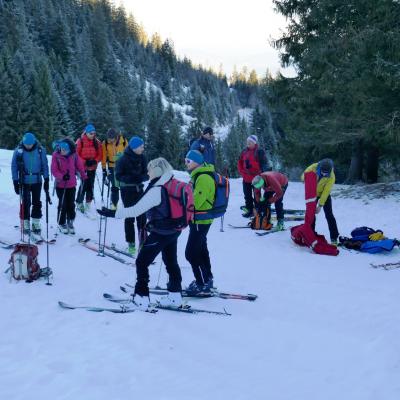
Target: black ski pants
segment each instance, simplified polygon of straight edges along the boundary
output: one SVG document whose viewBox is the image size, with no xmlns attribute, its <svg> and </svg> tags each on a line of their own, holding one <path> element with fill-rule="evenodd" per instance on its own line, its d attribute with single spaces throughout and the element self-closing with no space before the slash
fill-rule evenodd
<svg viewBox="0 0 400 400">
<path fill-rule="evenodd" d="M 136 186 L 128 186 L 126 187 L 121 187 L 121 197 L 124 207 L 130 207 L 135 205 L 143 195 L 143 190 Z M 124 222 L 125 236 L 126 242 L 131 243 L 135 243 L 135 218 L 126 218 Z M 144 229 L 146 224 L 146 218 L 145 214 L 136 217 L 136 219 L 140 245 L 145 237 L 146 233 Z"/>
<path fill-rule="evenodd" d="M 85 181 L 81 182 L 81 185 L 78 191 L 78 193 L 76 201 L 78 204 L 82 203 L 86 195 L 86 202 L 90 202 L 93 201 L 94 197 L 94 187 L 96 175 L 96 170 L 88 170 L 87 172 L 86 170 L 87 178 Z"/>
<path fill-rule="evenodd" d="M 275 207 L 276 214 L 277 216 L 277 220 L 283 220 L 284 218 L 284 214 L 283 199 L 288 186 L 289 185 L 286 185 L 282 187 L 283 194 L 281 198 L 274 203 Z M 274 192 L 266 192 L 264 195 L 267 200 L 268 200 L 276 193 Z"/>
<path fill-rule="evenodd" d="M 253 188 L 251 183 L 246 183 L 248 182 L 243 181 L 243 190 L 245 203 L 245 207 L 251 212 L 253 212 L 254 205 L 253 192 Z"/>
<path fill-rule="evenodd" d="M 147 238 L 141 248 L 136 261 L 136 267 L 137 279 L 135 287 L 135 294 L 142 296 L 149 296 L 149 290 L 148 286 L 149 280 L 149 272 L 148 268 L 160 252 L 162 253 L 162 259 L 166 267 L 167 272 L 169 276 L 169 280 L 167 287 L 170 292 L 180 292 L 182 279 L 181 272 L 177 259 L 177 243 L 180 232 L 169 235 L 163 235 L 152 232 Z"/>
<path fill-rule="evenodd" d="M 208 280 L 213 278 L 208 248 L 207 247 L 207 235 L 212 224 L 190 224 L 189 226 L 190 230 L 188 240 L 185 251 L 185 256 L 187 260 L 191 265 L 196 281 L 198 285 L 204 285 Z"/>
<path fill-rule="evenodd" d="M 109 173 L 108 179 L 111 185 L 111 203 L 116 206 L 119 200 L 119 189 L 116 185 L 115 178 L 115 173 L 114 168 L 108 168 L 108 175 Z"/>
<path fill-rule="evenodd" d="M 42 208 L 41 195 L 42 183 L 41 183 L 29 184 L 24 184 L 22 188 L 22 203 L 23 201 L 22 207 L 20 211 L 20 219 L 29 220 L 31 217 L 39 220 L 42 216 Z M 32 210 L 30 209 L 32 205 Z"/>
<path fill-rule="evenodd" d="M 75 187 L 71 188 L 60 188 L 56 187 L 56 193 L 59 200 L 57 212 L 57 220 L 59 225 L 64 225 L 68 219 L 68 221 L 74 221 L 76 215 L 75 210 L 75 199 L 76 189 Z"/>
<path fill-rule="evenodd" d="M 330 236 L 331 241 L 334 241 L 338 239 L 339 234 L 335 217 L 334 218 L 332 207 L 332 200 L 330 195 L 329 195 L 326 202 L 323 207 L 323 208 L 328 225 Z M 315 232 L 315 230 L 316 218 L 315 217 L 312 227 Z"/>
</svg>

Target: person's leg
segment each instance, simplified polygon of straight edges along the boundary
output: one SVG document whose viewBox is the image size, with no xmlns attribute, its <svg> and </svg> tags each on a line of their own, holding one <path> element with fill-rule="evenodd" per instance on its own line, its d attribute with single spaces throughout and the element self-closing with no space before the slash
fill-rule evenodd
<svg viewBox="0 0 400 400">
<path fill-rule="evenodd" d="M 207 243 L 207 235 L 210 230 L 211 224 L 198 224 L 199 231 L 200 237 L 200 241 L 199 246 L 201 250 L 201 258 L 200 269 L 205 283 L 214 278 L 211 269 L 211 265 L 209 253 Z"/>
<path fill-rule="evenodd" d="M 283 221 L 284 219 L 284 214 L 283 199 L 288 185 L 284 185 L 286 186 L 282 187 L 283 194 L 281 198 L 277 201 L 275 203 L 275 208 L 278 222 L 279 221 Z"/>
<path fill-rule="evenodd" d="M 203 278 L 202 273 L 200 267 L 202 260 L 202 251 L 201 234 L 198 228 L 199 224 L 190 224 L 189 227 L 190 231 L 185 251 L 185 256 L 188 262 L 191 264 L 194 276 L 198 285 L 203 286 L 205 282 Z"/>
<path fill-rule="evenodd" d="M 37 183 L 32 185 L 31 184 L 32 202 L 32 210 L 31 217 L 35 219 L 41 219 L 42 215 L 42 208 L 41 195 L 42 183 Z"/>
<path fill-rule="evenodd" d="M 155 233 L 151 233 L 145 242 L 140 251 L 136 260 L 136 269 L 137 279 L 135 287 L 135 294 L 148 297 L 149 295 L 149 290 L 148 286 L 149 280 L 149 275 L 148 268 L 162 249 L 164 245 L 165 238 L 161 235 Z"/>
<path fill-rule="evenodd" d="M 94 200 L 94 187 L 96 175 L 96 170 L 91 170 L 86 172 L 88 177 L 86 181 L 85 182 L 86 186 L 85 190 L 86 196 L 86 202 L 89 203 Z"/>
<path fill-rule="evenodd" d="M 66 209 L 67 211 L 66 204 L 66 189 L 56 187 L 56 193 L 59 201 L 58 203 L 57 216 L 57 220 L 59 225 L 64 225 L 66 222 Z"/>
<path fill-rule="evenodd" d="M 66 189 L 66 202 L 65 206 L 66 210 L 66 214 L 67 220 L 73 222 L 75 219 L 76 214 L 75 211 L 75 201 L 74 203 L 76 188 L 75 187 Z"/>
<path fill-rule="evenodd" d="M 115 186 L 114 169 L 115 168 L 109 168 L 109 179 L 111 186 L 111 204 L 115 206 L 117 206 L 119 199 L 119 188 Z"/>
<path fill-rule="evenodd" d="M 135 243 L 135 218 L 126 218 L 124 221 L 125 235 L 125 239 L 127 243 Z M 132 188 L 127 188 L 123 187 L 125 188 L 121 188 L 121 197 L 124 207 L 130 207 L 134 205 L 133 193 L 131 189 Z"/>
<path fill-rule="evenodd" d="M 23 219 L 29 221 L 30 219 L 31 197 L 31 192 L 30 185 L 24 184 L 23 187 L 23 204 L 22 209 Z"/>
<path fill-rule="evenodd" d="M 325 216 L 328 223 L 329 230 L 330 234 L 330 237 L 331 241 L 336 241 L 338 238 L 339 234 L 335 217 L 334 218 L 332 207 L 332 200 L 330 195 L 329 195 L 325 204 L 323 208 L 324 210 Z"/>
<path fill-rule="evenodd" d="M 168 241 L 164 247 L 162 251 L 162 259 L 166 267 L 167 272 L 169 276 L 169 280 L 167 285 L 168 291 L 173 292 L 181 292 L 182 289 L 181 284 L 182 280 L 181 271 L 177 259 L 177 243 L 180 232 L 175 233 L 177 234 L 171 235 L 167 235 L 170 237 Z"/>
<path fill-rule="evenodd" d="M 246 209 L 251 213 L 253 212 L 254 205 L 253 196 L 253 191 L 251 183 L 247 183 L 243 181 L 243 189 L 245 204 Z"/>
</svg>

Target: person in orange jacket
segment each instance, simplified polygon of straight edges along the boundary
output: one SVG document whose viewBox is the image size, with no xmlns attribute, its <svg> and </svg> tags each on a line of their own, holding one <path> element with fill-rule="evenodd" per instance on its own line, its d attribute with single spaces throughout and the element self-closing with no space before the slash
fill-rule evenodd
<svg viewBox="0 0 400 400">
<path fill-rule="evenodd" d="M 90 209 L 90 205 L 94 197 L 94 185 L 96 174 L 97 165 L 102 159 L 102 146 L 100 141 L 96 137 L 96 132 L 95 128 L 92 124 L 88 124 L 81 136 L 76 142 L 76 150 L 78 155 L 82 160 L 84 165 L 87 178 L 84 182 L 81 182 L 76 201 L 78 210 L 84 213 Z M 86 195 L 86 203 L 84 206 L 83 201 Z"/>
<path fill-rule="evenodd" d="M 274 203 L 277 216 L 277 227 L 280 231 L 284 229 L 284 217 L 283 198 L 288 185 L 288 178 L 282 173 L 275 171 L 270 171 L 268 172 L 264 172 L 254 178 L 252 184 L 255 189 L 255 199 L 258 210 L 265 213 L 267 207 L 269 211 L 269 215 L 268 222 L 270 222 L 270 205 Z M 265 192 L 261 196 L 261 189 Z"/>
<path fill-rule="evenodd" d="M 116 162 L 122 155 L 128 144 L 128 140 L 123 135 L 118 133 L 114 128 L 111 128 L 107 131 L 106 138 L 102 143 L 102 162 L 103 180 L 103 184 L 111 185 L 111 204 L 110 209 L 116 210 L 119 199 L 119 184 L 115 178 L 115 166 Z"/>
</svg>

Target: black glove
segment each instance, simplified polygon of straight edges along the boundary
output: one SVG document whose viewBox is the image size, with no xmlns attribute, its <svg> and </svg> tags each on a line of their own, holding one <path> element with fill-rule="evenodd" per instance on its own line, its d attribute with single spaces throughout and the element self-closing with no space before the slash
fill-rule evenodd
<svg viewBox="0 0 400 400">
<path fill-rule="evenodd" d="M 49 190 L 49 178 L 45 178 L 44 181 L 44 183 L 43 187 L 45 192 L 48 192 Z"/>
<path fill-rule="evenodd" d="M 102 209 L 97 209 L 97 212 L 101 215 L 107 217 L 115 218 L 116 210 L 112 210 L 105 207 L 102 207 Z"/>
<path fill-rule="evenodd" d="M 91 167 L 97 165 L 97 161 L 93 159 L 88 159 L 90 160 L 86 160 L 85 164 L 87 167 Z"/>
<path fill-rule="evenodd" d="M 18 195 L 20 194 L 20 188 L 19 181 L 17 180 L 15 180 L 13 181 L 15 193 Z"/>
<path fill-rule="evenodd" d="M 68 171 L 67 173 L 63 175 L 63 181 L 69 181 L 70 179 L 70 175 Z"/>
</svg>

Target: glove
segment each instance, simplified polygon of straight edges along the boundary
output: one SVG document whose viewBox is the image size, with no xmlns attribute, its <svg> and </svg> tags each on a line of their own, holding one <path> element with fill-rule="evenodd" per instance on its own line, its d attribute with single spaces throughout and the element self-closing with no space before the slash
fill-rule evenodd
<svg viewBox="0 0 400 400">
<path fill-rule="evenodd" d="M 44 181 L 44 183 L 43 187 L 45 192 L 48 192 L 49 190 L 49 178 L 45 178 Z"/>
<path fill-rule="evenodd" d="M 64 180 L 65 182 L 70 180 L 70 175 L 68 171 L 65 175 L 64 173 L 62 180 L 63 178 L 63 182 Z"/>
<path fill-rule="evenodd" d="M 112 210 L 105 207 L 102 207 L 102 209 L 97 209 L 97 211 L 101 216 L 115 218 L 116 210 Z"/>
<path fill-rule="evenodd" d="M 205 149 L 205 146 L 204 145 L 200 145 L 199 150 L 201 153 L 204 153 Z"/>
<path fill-rule="evenodd" d="M 87 167 L 91 167 L 97 165 L 97 161 L 93 159 L 89 159 L 85 161 L 85 164 Z"/>
<path fill-rule="evenodd" d="M 317 214 L 321 211 L 322 207 L 323 206 L 319 205 L 316 207 L 316 214 Z"/>
<path fill-rule="evenodd" d="M 14 190 L 17 195 L 21 194 L 20 193 L 20 187 L 19 182 L 18 180 L 14 180 L 13 182 L 14 186 Z"/>
</svg>

